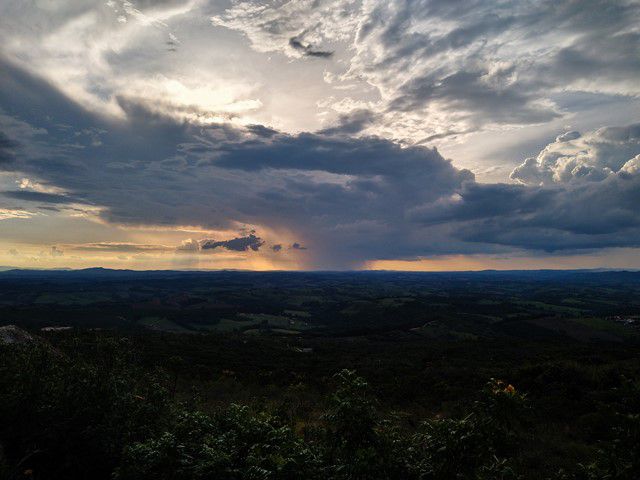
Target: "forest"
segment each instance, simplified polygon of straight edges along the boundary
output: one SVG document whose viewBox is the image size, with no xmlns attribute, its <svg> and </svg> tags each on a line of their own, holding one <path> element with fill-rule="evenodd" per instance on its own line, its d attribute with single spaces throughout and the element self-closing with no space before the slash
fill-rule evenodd
<svg viewBox="0 0 640 480">
<path fill-rule="evenodd" d="M 176 273 L 144 274 L 109 272 L 0 273 L 1 292 L 0 363 L 0 478 L 67 479 L 506 479 L 640 479 L 640 347 L 637 324 L 639 276 L 597 272 L 518 274 L 413 275 L 409 274 L 262 274 L 235 272 L 205 275 Z M 219 324 L 224 318 L 235 328 L 200 328 Z M 164 319 L 153 324 L 146 317 Z"/>
</svg>

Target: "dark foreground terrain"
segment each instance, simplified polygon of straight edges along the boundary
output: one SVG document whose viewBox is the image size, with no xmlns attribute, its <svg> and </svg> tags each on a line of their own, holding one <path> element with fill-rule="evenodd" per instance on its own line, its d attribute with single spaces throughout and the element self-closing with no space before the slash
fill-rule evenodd
<svg viewBox="0 0 640 480">
<path fill-rule="evenodd" d="M 535 479 L 639 479 L 640 471 L 640 272 L 498 272 L 419 274 L 382 272 L 376 273 L 123 272 L 90 270 L 75 272 L 8 271 L 0 273 L 0 324 L 17 326 L 0 329 L 0 478 L 77 479 Z"/>
</svg>

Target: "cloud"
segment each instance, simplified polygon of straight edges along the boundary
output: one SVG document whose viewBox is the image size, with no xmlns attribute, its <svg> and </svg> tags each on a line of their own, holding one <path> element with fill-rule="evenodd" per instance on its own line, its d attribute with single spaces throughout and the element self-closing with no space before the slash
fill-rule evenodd
<svg viewBox="0 0 640 480">
<path fill-rule="evenodd" d="M 272 251 L 276 252 L 276 253 L 281 251 L 283 247 L 282 244 L 276 244 L 271 246 Z"/>
<path fill-rule="evenodd" d="M 179 253 L 200 253 L 221 248 L 231 251 L 259 251 L 260 247 L 264 245 L 264 241 L 253 234 L 243 237 L 239 237 L 221 241 L 210 239 L 199 240 L 189 239 L 183 241 L 176 247 L 159 244 L 148 244 L 116 242 L 102 242 L 79 244 L 69 244 L 63 245 L 65 251 L 69 251 L 93 253 L 124 253 L 129 254 L 152 253 L 161 254 L 178 252 Z"/>
<path fill-rule="evenodd" d="M 128 243 L 106 242 L 100 242 L 98 243 L 81 244 L 65 245 L 66 249 L 84 252 L 110 252 L 133 253 L 162 252 L 169 252 L 173 251 L 173 248 L 163 245 L 143 244 Z"/>
<path fill-rule="evenodd" d="M 320 2 L 309 0 L 302 0 L 294 2 L 277 1 L 270 4 L 258 4 L 251 2 L 238 2 L 229 8 L 222 14 L 211 17 L 212 25 L 239 31 L 245 34 L 255 49 L 262 52 L 279 51 L 290 57 L 310 56 L 321 57 L 331 57 L 333 51 L 315 46 L 348 38 L 349 32 L 345 30 L 345 23 L 354 27 L 357 20 L 353 15 L 357 2 L 353 0 L 332 0 Z"/>
<path fill-rule="evenodd" d="M 548 185 L 556 183 L 563 183 L 593 181 L 597 182 L 619 172 L 633 170 L 640 152 L 640 123 L 623 127 L 605 127 L 584 135 L 574 131 L 568 132 L 557 137 L 555 141 L 546 146 L 535 158 L 528 158 L 511 172 L 511 178 L 523 184 L 538 185 Z"/>
<path fill-rule="evenodd" d="M 0 131 L 0 166 L 4 163 L 8 163 L 13 160 L 15 155 L 14 150 L 19 146 L 18 142 L 13 140 L 8 137 L 4 133 Z"/>
<path fill-rule="evenodd" d="M 307 248 L 298 243 L 293 243 L 290 247 L 290 249 L 297 250 L 306 250 Z"/>
<path fill-rule="evenodd" d="M 188 239 L 183 241 L 176 249 L 177 252 L 182 252 L 187 253 L 192 252 L 196 252 L 200 251 L 200 243 L 196 240 L 192 239 Z"/>
<path fill-rule="evenodd" d="M 92 113 L 67 97 L 49 83 L 10 63 L 0 78 L 0 106 L 13 114 L 0 116 L 0 128 L 11 142 L 21 141 L 20 152 L 10 164 L 15 178 L 28 178 L 66 195 L 24 190 L 3 197 L 15 200 L 60 203 L 76 198 L 94 207 L 100 222 L 128 227 L 150 226 L 169 229 L 190 226 L 219 231 L 242 231 L 233 239 L 187 240 L 177 250 L 199 252 L 221 249 L 237 252 L 261 252 L 266 239 L 296 239 L 295 243 L 306 248 L 300 265 L 311 268 L 356 268 L 373 259 L 411 259 L 430 255 L 590 249 L 619 246 L 638 246 L 640 236 L 638 207 L 640 194 L 637 126 L 609 127 L 582 134 L 564 133 L 535 158 L 544 158 L 534 173 L 514 173 L 523 185 L 478 183 L 471 171 L 456 167 L 435 148 L 402 145 L 395 141 L 366 134 L 360 127 L 368 125 L 369 113 L 347 117 L 334 129 L 315 132 L 287 133 L 273 127 L 252 123 L 247 127 L 226 121 L 203 123 L 181 119 L 151 108 L 146 101 L 121 101 L 127 120 L 118 120 Z M 79 149 L 68 144 L 74 133 L 87 129 L 100 132 L 101 144 Z M 153 246 L 100 242 L 84 246 L 96 250 L 129 251 Z M 564 159 L 607 175 L 592 175 L 587 182 L 578 173 L 565 176 Z M 19 125 L 35 133 L 24 142 L 12 125 Z M 6 208 L 9 219 L 20 217 L 21 208 Z M 34 192 L 55 197 L 33 197 Z"/>
<path fill-rule="evenodd" d="M 318 50 L 314 49 L 312 45 L 304 42 L 296 37 L 289 38 L 289 45 L 294 49 L 302 52 L 306 56 L 328 58 L 333 55 L 333 51 L 328 51 Z"/>
<path fill-rule="evenodd" d="M 242 32 L 256 51 L 279 52 L 293 57 L 305 54 L 310 46 L 333 40 L 339 43 L 338 51 L 348 67 L 341 72 L 328 75 L 334 85 L 363 82 L 376 88 L 380 100 L 369 104 L 376 112 L 376 122 L 369 127 L 372 132 L 386 132 L 396 137 L 416 141 L 426 137 L 441 138 L 447 131 L 466 132 L 510 126 L 544 123 L 565 115 L 557 103 L 558 98 L 577 92 L 633 96 L 640 94 L 637 80 L 640 70 L 640 58 L 637 54 L 640 43 L 640 5 L 634 2 L 599 0 L 580 0 L 572 2 L 485 2 L 477 0 L 465 2 L 463 10 L 457 2 L 396 0 L 377 2 L 342 0 L 327 1 L 275 2 L 267 6 L 247 0 L 236 2 L 222 14 L 212 18 L 213 24 Z"/>
<path fill-rule="evenodd" d="M 640 7 L 637 2 L 602 0 L 503 2 L 465 1 L 462 10 L 457 2 L 402 0 L 376 2 L 363 0 L 235 1 L 227 4 L 208 0 L 82 2 L 78 0 L 63 0 L 45 5 L 41 2 L 3 2 L 0 8 L 0 43 L 3 55 L 30 72 L 41 76 L 83 107 L 115 121 L 127 121 L 132 104 L 144 104 L 148 110 L 189 123 L 233 122 L 238 125 L 258 125 L 288 133 L 322 129 L 337 122 L 344 123 L 342 134 L 377 135 L 408 144 L 434 142 L 454 144 L 460 136 L 484 130 L 496 131 L 569 119 L 579 106 L 565 107 L 576 94 L 603 96 L 609 108 L 621 97 L 638 98 Z M 95 149 L 102 140 L 87 135 L 57 147 Z M 363 110 L 372 112 L 367 122 L 342 122 L 342 118 Z M 0 164 L 7 162 L 16 152 L 0 148 Z"/>
<path fill-rule="evenodd" d="M 510 174 L 520 185 L 466 183 L 461 191 L 448 199 L 417 208 L 412 213 L 412 218 L 430 225 L 448 225 L 452 236 L 462 241 L 502 245 L 533 250 L 551 251 L 593 249 L 608 247 L 636 247 L 640 245 L 640 211 L 637 207 L 640 195 L 640 127 L 636 124 L 622 127 L 605 127 L 583 134 L 573 131 L 560 135 L 534 158 L 527 159 Z"/>
<path fill-rule="evenodd" d="M 251 250 L 255 252 L 259 251 L 260 247 L 266 243 L 260 238 L 253 234 L 243 237 L 239 237 L 228 240 L 221 241 L 211 240 L 212 239 L 200 241 L 200 246 L 201 250 L 210 250 L 218 248 L 224 248 L 231 251 L 237 251 L 239 252 Z"/>
<path fill-rule="evenodd" d="M 35 214 L 32 212 L 26 210 L 11 208 L 4 208 L 0 207 L 0 220 L 15 219 L 25 219 L 33 217 Z"/>
<path fill-rule="evenodd" d="M 60 204 L 77 203 L 83 203 L 79 200 L 65 195 L 22 189 L 24 190 L 6 191 L 0 191 L 0 195 L 14 199 L 33 202 Z"/>
<path fill-rule="evenodd" d="M 52 246 L 50 250 L 50 256 L 55 257 L 60 257 L 64 255 L 64 252 L 61 250 L 56 246 Z"/>
<path fill-rule="evenodd" d="M 359 109 L 348 113 L 340 115 L 338 119 L 337 125 L 322 130 L 318 133 L 326 135 L 347 134 L 353 135 L 361 132 L 364 130 L 375 121 L 375 114 L 371 111 L 367 109 Z"/>
</svg>

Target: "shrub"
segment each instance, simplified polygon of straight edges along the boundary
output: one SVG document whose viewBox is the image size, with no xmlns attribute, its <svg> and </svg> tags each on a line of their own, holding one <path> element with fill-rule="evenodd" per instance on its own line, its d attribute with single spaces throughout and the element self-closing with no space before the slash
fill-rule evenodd
<svg viewBox="0 0 640 480">
<path fill-rule="evenodd" d="M 96 346 L 90 361 L 76 350 L 65 355 L 45 344 L 32 344 L 3 350 L 0 360 L 0 437 L 8 463 L 14 465 L 13 470 L 32 472 L 33 476 L 51 479 L 62 478 L 107 478 L 119 460 L 122 445 L 150 435 L 165 418 L 170 408 L 161 379 L 155 375 L 144 375 L 130 364 L 131 359 L 129 349 L 125 342 L 102 340 Z"/>
<path fill-rule="evenodd" d="M 343 370 L 334 376 L 337 386 L 335 393 L 331 396 L 327 411 L 323 416 L 326 426 L 321 438 L 326 478 L 344 479 L 407 478 L 406 454 L 408 450 L 407 440 L 391 422 L 381 420 L 367 382 L 351 370 Z"/>
<path fill-rule="evenodd" d="M 212 416 L 199 412 L 182 411 L 168 430 L 153 438 L 133 444 L 125 448 L 121 465 L 114 474 L 117 480 L 134 479 L 165 479 L 180 480 L 213 478 L 220 479 L 285 479 L 317 478 L 318 462 L 313 452 L 285 426 L 280 425 L 275 418 L 264 415 L 252 415 L 247 407 L 232 405 L 227 409 Z"/>
<path fill-rule="evenodd" d="M 419 480 L 516 480 L 515 468 L 530 427 L 528 398 L 508 383 L 492 379 L 464 416 L 457 418 L 430 418 L 409 431 L 394 415 L 382 414 L 367 382 L 351 370 L 342 370 L 333 377 L 335 389 L 326 402 L 325 413 L 304 411 L 314 418 L 303 439 L 289 426 L 295 423 L 295 409 L 282 409 L 282 417 L 233 404 L 214 413 L 205 413 L 193 404 L 179 403 L 171 395 L 177 383 L 175 373 L 184 367 L 182 360 L 172 360 L 173 376 L 141 368 L 128 341 L 106 337 L 92 342 L 72 342 L 63 352 L 43 343 L 2 348 L 0 359 L 0 478 L 95 479 L 134 480 L 240 479 Z M 619 393 L 615 427 L 591 463 L 557 478 L 583 480 L 607 479 L 627 480 L 640 478 L 640 417 L 637 411 L 637 384 L 629 381 L 616 383 Z M 294 400 L 309 393 L 301 386 L 290 392 Z"/>
</svg>

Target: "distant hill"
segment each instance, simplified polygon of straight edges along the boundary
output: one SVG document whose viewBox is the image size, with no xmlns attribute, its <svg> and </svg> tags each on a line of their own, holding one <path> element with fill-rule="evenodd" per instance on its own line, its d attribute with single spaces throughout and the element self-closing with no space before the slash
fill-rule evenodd
<svg viewBox="0 0 640 480">
<path fill-rule="evenodd" d="M 146 277 L 155 278 L 183 276 L 214 276 L 227 275 L 268 277 L 269 276 L 355 276 L 425 278 L 444 278 L 457 279 L 474 278 L 478 279 L 487 278 L 519 278 L 531 280 L 540 279 L 549 280 L 567 278 L 595 278 L 599 279 L 618 278 L 627 280 L 640 277 L 640 270 L 600 269 L 582 269 L 554 270 L 550 269 L 532 270 L 501 270 L 417 272 L 413 271 L 378 270 L 329 271 L 281 271 L 221 270 L 140 270 L 112 269 L 97 267 L 82 269 L 22 269 L 0 265 L 0 278 L 43 278 L 47 277 L 68 278 L 142 278 Z"/>
</svg>

